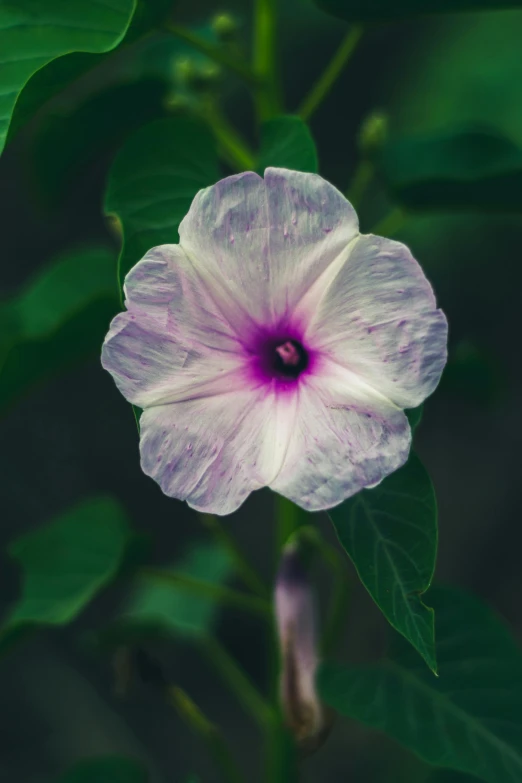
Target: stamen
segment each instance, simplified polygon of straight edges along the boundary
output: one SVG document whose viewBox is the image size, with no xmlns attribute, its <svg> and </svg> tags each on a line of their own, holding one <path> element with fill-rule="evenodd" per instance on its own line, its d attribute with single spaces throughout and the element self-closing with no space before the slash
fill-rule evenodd
<svg viewBox="0 0 522 783">
<path fill-rule="evenodd" d="M 301 360 L 301 353 L 292 341 L 289 340 L 284 343 L 275 349 L 284 365 L 293 366 L 298 365 Z"/>
</svg>

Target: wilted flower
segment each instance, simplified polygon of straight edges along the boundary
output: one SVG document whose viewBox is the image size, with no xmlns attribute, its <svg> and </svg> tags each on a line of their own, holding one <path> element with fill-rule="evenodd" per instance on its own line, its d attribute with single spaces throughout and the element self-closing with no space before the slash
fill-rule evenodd
<svg viewBox="0 0 522 783">
<path fill-rule="evenodd" d="M 331 508 L 362 488 L 373 485 L 406 462 L 412 435 L 403 409 L 419 405 L 436 387 L 446 359 L 447 323 L 421 270 L 405 245 L 381 237 L 359 234 L 356 212 L 338 190 L 317 175 L 268 168 L 263 178 L 252 172 L 234 175 L 198 193 L 179 228 L 180 243 L 153 248 L 128 274 L 125 281 L 126 311 L 116 316 L 104 343 L 102 361 L 126 399 L 145 410 L 141 417 L 141 465 L 145 473 L 155 479 L 167 495 L 182 499 L 198 510 L 223 514 L 233 512 L 252 491 L 267 485 L 308 510 Z"/>
<path fill-rule="evenodd" d="M 299 746 L 304 752 L 311 752 L 322 744 L 329 732 L 333 717 L 320 702 L 315 685 L 315 677 L 319 661 L 317 651 L 315 599 L 308 575 L 296 541 L 284 548 L 276 580 L 275 603 L 277 626 L 281 657 L 280 698 L 285 719 Z"/>
</svg>

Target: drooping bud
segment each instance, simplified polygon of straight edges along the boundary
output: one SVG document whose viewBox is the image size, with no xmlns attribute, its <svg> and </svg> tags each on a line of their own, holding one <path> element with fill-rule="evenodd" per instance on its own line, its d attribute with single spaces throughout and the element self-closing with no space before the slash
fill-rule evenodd
<svg viewBox="0 0 522 783">
<path fill-rule="evenodd" d="M 314 752 L 325 741 L 331 726 L 331 718 L 319 700 L 315 684 L 315 677 L 319 661 L 317 649 L 317 631 L 315 598 L 297 538 L 296 538 L 284 548 L 277 577 L 275 594 L 276 616 L 281 657 L 280 698 L 285 719 L 300 749 L 306 753 Z"/>
<path fill-rule="evenodd" d="M 379 152 L 386 140 L 388 133 L 388 116 L 382 112 L 376 111 L 366 117 L 363 121 L 358 134 L 358 146 L 361 153 L 366 157 L 370 157 Z"/>
</svg>

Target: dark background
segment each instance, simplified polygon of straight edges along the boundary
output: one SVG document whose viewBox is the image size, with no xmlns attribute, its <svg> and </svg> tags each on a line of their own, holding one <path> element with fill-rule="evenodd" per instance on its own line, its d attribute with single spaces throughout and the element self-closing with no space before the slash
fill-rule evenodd
<svg viewBox="0 0 522 783">
<path fill-rule="evenodd" d="M 432 477 L 439 502 L 440 540 L 437 580 L 467 587 L 496 608 L 522 640 L 520 496 L 520 451 L 522 444 L 520 314 L 522 217 L 513 215 L 438 214 L 411 217 L 398 237 L 409 243 L 433 284 L 450 324 L 451 364 L 435 396 L 427 402 L 416 446 Z M 356 53 L 311 123 L 318 146 L 321 173 L 345 191 L 357 161 L 355 138 L 362 119 L 375 107 L 389 112 L 391 132 L 398 135 L 473 123 L 490 124 L 522 143 L 521 57 L 522 12 L 427 18 L 369 29 Z M 79 757 L 105 753 L 141 756 L 149 766 L 153 783 L 176 783 L 195 770 L 206 783 L 218 780 L 201 744 L 152 690 L 138 685 L 123 702 L 115 697 L 109 658 L 92 653 L 82 634 L 109 619 L 119 596 L 110 591 L 97 599 L 71 628 L 35 635 L 0 662 L 0 689 L 3 701 L 0 737 L 0 780 L 15 783 L 50 781 Z M 9 409 L 0 421 L 2 546 L 90 494 L 111 493 L 123 503 L 137 531 L 151 533 L 151 558 L 159 563 L 173 559 L 187 540 L 205 535 L 194 512 L 167 497 L 139 469 L 137 434 L 131 411 L 95 357 L 39 385 Z M 42 140 L 55 115 L 44 109 L 30 126 L 13 140 L 0 161 L 0 187 L 2 258 L 0 295 L 7 298 L 63 249 L 99 240 L 117 246 L 101 215 L 102 197 L 109 161 L 125 136 L 125 129 L 95 146 L 78 169 L 50 157 Z M 340 719 L 327 745 L 304 766 L 303 781 L 404 782 L 425 780 L 423 765 L 386 738 Z M 280 52 L 287 109 L 294 111 L 331 56 L 345 29 L 303 1 L 281 2 Z M 171 679 L 182 684 L 212 719 L 221 725 L 256 781 L 263 754 L 254 728 L 201 660 L 182 645 L 159 651 Z M 267 577 L 273 568 L 274 534 L 270 493 L 259 493 L 226 523 Z M 354 592 L 344 640 L 346 655 L 353 660 L 373 658 L 381 651 L 385 623 L 353 573 Z M 220 637 L 262 687 L 266 680 L 265 643 L 259 624 L 229 612 L 219 625 Z M 163 94 L 170 59 L 187 50 L 160 37 L 138 53 L 129 73 L 151 79 L 151 90 Z M 227 77 L 223 86 L 228 114 L 253 141 L 251 107 L 238 83 Z M 224 9 L 206 0 L 178 3 L 177 22 L 204 25 L 212 13 Z M 1 565 L 1 594 L 4 613 L 18 592 L 17 568 L 4 555 Z M 44 166 L 67 170 L 75 177 L 56 177 L 55 191 L 38 176 L 37 156 L 44 156 Z M 243 36 L 248 46 L 248 7 L 239 1 L 226 5 L 244 21 Z M 368 230 L 375 207 L 370 193 L 362 208 L 362 230 Z M 129 119 L 133 127 L 161 114 L 153 99 L 143 116 Z M 77 112 L 85 101 L 71 89 L 64 114 Z"/>
</svg>

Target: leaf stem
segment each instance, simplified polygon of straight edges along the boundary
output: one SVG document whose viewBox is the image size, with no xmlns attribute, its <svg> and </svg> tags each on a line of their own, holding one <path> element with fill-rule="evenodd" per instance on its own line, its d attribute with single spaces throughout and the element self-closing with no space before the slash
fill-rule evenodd
<svg viewBox="0 0 522 783">
<path fill-rule="evenodd" d="M 200 580 L 183 573 L 168 570 L 146 567 L 139 570 L 139 575 L 153 580 L 172 584 L 181 589 L 211 598 L 218 603 L 235 607 L 255 614 L 259 614 L 270 619 L 272 613 L 272 607 L 268 600 L 240 592 L 226 586 L 214 584 Z"/>
<path fill-rule="evenodd" d="M 303 120 L 308 120 L 329 92 L 337 78 L 355 50 L 360 40 L 363 33 L 363 26 L 357 25 L 351 28 L 344 38 L 324 72 L 313 86 L 309 93 L 305 98 L 298 112 Z"/>
<path fill-rule="evenodd" d="M 202 649 L 207 658 L 247 712 L 263 727 L 273 723 L 275 716 L 272 708 L 239 665 L 220 642 L 214 637 L 206 637 L 202 643 Z"/>
<path fill-rule="evenodd" d="M 207 104 L 201 111 L 202 118 L 206 121 L 213 132 L 218 142 L 222 156 L 236 171 L 255 170 L 256 164 L 254 153 L 249 148 L 239 134 L 226 118 L 218 106 L 212 101 Z"/>
<path fill-rule="evenodd" d="M 347 195 L 348 200 L 353 204 L 356 209 L 360 206 L 363 196 L 373 177 L 374 173 L 374 164 L 367 159 L 362 159 L 357 166 L 352 179 Z"/>
<path fill-rule="evenodd" d="M 237 573 L 241 578 L 244 584 L 254 593 L 262 598 L 269 600 L 270 596 L 268 589 L 255 569 L 249 562 L 239 547 L 235 540 L 219 521 L 215 515 L 207 514 L 201 514 L 199 515 L 202 522 L 205 527 L 229 554 L 235 566 Z"/>
<path fill-rule="evenodd" d="M 208 719 L 187 693 L 177 686 L 170 686 L 167 690 L 167 696 L 170 703 L 174 706 L 182 720 L 198 735 L 202 738 L 225 781 L 229 783 L 245 783 L 246 779 L 241 772 L 219 728 Z"/>
<path fill-rule="evenodd" d="M 276 24 L 277 0 L 256 0 L 254 24 L 253 59 L 253 69 L 260 80 L 256 94 L 257 113 L 259 121 L 264 121 L 281 111 L 281 88 L 277 66 L 276 39 L 277 28 Z"/>
<path fill-rule="evenodd" d="M 233 72 L 250 86 L 256 89 L 260 87 L 261 81 L 258 75 L 252 70 L 248 64 L 240 59 L 231 56 L 221 47 L 206 40 L 185 27 L 169 22 L 164 25 L 164 29 L 168 32 L 189 44 L 194 48 L 202 53 L 217 63 Z"/>
</svg>

